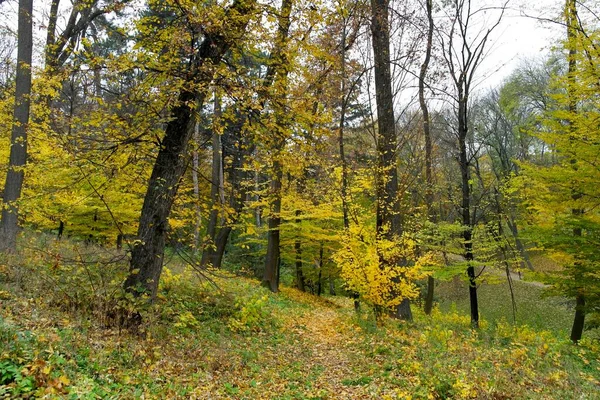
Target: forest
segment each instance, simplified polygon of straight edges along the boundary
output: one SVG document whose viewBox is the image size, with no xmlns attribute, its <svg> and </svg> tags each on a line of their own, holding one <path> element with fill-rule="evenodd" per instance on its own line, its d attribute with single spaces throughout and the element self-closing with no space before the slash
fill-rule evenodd
<svg viewBox="0 0 600 400">
<path fill-rule="evenodd" d="M 542 14 L 515 0 L 339 0 L 300 2 L 296 0 L 70 0 L 0 0 L 0 159 L 0 398 L 115 399 L 591 399 L 600 396 L 600 5 L 597 0 L 555 0 Z M 518 29 L 518 17 L 557 33 L 547 47 L 511 64 L 498 45 L 507 29 Z M 511 72 L 497 76 L 504 65 L 511 65 Z"/>
</svg>

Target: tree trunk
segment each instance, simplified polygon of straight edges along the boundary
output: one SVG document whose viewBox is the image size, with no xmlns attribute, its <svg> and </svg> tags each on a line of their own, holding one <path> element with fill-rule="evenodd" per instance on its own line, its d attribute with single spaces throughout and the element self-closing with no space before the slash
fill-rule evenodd
<svg viewBox="0 0 600 400">
<path fill-rule="evenodd" d="M 338 136 L 339 146 L 339 153 L 342 171 L 341 184 L 341 194 L 342 202 L 343 220 L 344 228 L 349 229 L 349 221 L 347 197 L 348 185 L 348 168 L 345 155 L 344 142 L 345 117 L 347 105 L 346 90 L 346 25 L 344 20 L 344 23 L 342 32 L 341 53 L 341 104 L 339 124 L 339 132 Z"/>
<path fill-rule="evenodd" d="M 182 88 L 177 103 L 170 111 L 171 118 L 166 127 L 166 131 L 149 181 L 139 222 L 137 240 L 132 249 L 129 275 L 124 284 L 125 289 L 134 295 L 147 294 L 151 300 L 155 298 L 161 273 L 169 214 L 181 179 L 188 164 L 188 145 L 193 133 L 190 124 L 194 100 L 201 106 L 205 100 L 206 92 L 196 93 Z M 222 57 L 230 47 L 234 40 L 238 40 L 245 30 L 256 1 L 237 0 L 227 9 L 237 16 L 230 20 L 225 32 L 206 37 L 194 55 L 195 62 L 190 64 L 200 69 L 190 72 L 190 79 L 202 80 L 207 86 L 212 80 L 211 67 L 220 63 Z M 201 68 L 204 72 L 199 74 Z"/>
<path fill-rule="evenodd" d="M 305 292 L 305 281 L 303 272 L 302 251 L 302 244 L 299 236 L 295 241 L 294 247 L 295 251 L 295 257 L 296 279 L 296 286 L 300 291 Z M 299 217 L 301 214 L 301 210 L 296 210 L 296 216 Z M 299 218 L 296 219 L 296 224 L 300 225 L 301 221 Z"/>
<path fill-rule="evenodd" d="M 322 292 L 322 272 L 324 260 L 324 249 L 322 241 L 320 245 L 319 256 L 319 262 L 318 266 L 319 270 L 318 272 L 317 291 L 317 296 L 321 296 Z"/>
<path fill-rule="evenodd" d="M 467 269 L 467 273 L 469 280 L 469 291 L 471 322 L 471 326 L 476 329 L 479 327 L 479 318 L 477 292 L 475 269 L 472 263 L 473 259 L 472 242 L 472 228 L 470 202 L 471 191 L 470 172 L 470 164 L 466 147 L 466 143 L 468 130 L 467 119 L 467 99 L 464 93 L 459 88 L 458 123 L 459 149 L 459 161 L 461 174 L 462 194 L 461 207 L 463 231 L 464 249 L 464 255 L 465 259 L 469 264 Z"/>
<path fill-rule="evenodd" d="M 574 116 L 577 112 L 577 96 L 573 88 L 577 70 L 577 50 L 573 42 L 576 39 L 579 22 L 577 12 L 576 0 L 566 0 L 565 11 L 567 26 L 567 40 L 569 48 L 568 59 L 568 70 L 567 81 L 568 83 L 567 94 L 569 98 L 569 112 Z M 576 288 L 576 305 L 575 314 L 570 337 L 575 344 L 581 339 L 584 330 L 586 313 L 585 306 L 585 297 L 584 288 L 580 286 Z M 575 219 L 579 219 L 583 213 L 583 210 L 579 208 L 573 208 L 572 213 Z M 573 188 L 571 198 L 575 202 L 581 198 L 581 195 L 576 188 Z M 577 227 L 572 230 L 575 237 L 581 237 L 583 233 L 581 227 Z M 580 284 L 581 277 L 577 270 L 574 277 L 576 284 Z M 570 161 L 574 166 L 577 160 L 573 159 Z M 575 267 L 578 268 L 577 261 Z"/>
<path fill-rule="evenodd" d="M 270 214 L 268 219 L 267 248 L 264 273 L 262 282 L 264 286 L 268 287 L 273 293 L 278 292 L 278 279 L 280 260 L 280 229 L 281 219 L 280 215 L 281 211 L 281 195 L 283 172 L 283 167 L 278 154 L 274 160 L 271 184 L 270 189 L 270 194 L 272 198 Z"/>
<path fill-rule="evenodd" d="M 200 203 L 199 182 L 198 174 L 199 168 L 199 154 L 198 150 L 200 133 L 200 126 L 199 115 L 197 112 L 194 127 L 194 133 L 193 137 L 194 143 L 194 148 L 192 156 L 192 178 L 193 184 L 195 216 L 194 227 L 194 235 L 193 252 L 196 257 L 199 251 L 200 241 L 201 211 Z"/>
<path fill-rule="evenodd" d="M 534 269 L 528 252 L 520 238 L 517 226 L 513 216 L 508 214 L 507 219 L 507 224 L 512 234 L 515 241 L 516 246 L 523 260 L 521 263 L 521 266 L 533 271 Z"/>
<path fill-rule="evenodd" d="M 220 223 L 221 227 L 218 232 L 215 239 L 215 253 L 212 257 L 212 261 L 215 268 L 220 269 L 228 239 L 232 231 L 234 226 L 241 216 L 244 206 L 244 202 L 248 193 L 247 186 L 242 182 L 248 177 L 248 173 L 244 170 L 246 157 L 254 151 L 254 145 L 250 143 L 244 143 L 242 129 L 244 125 L 244 118 L 240 118 L 237 124 L 234 128 L 234 134 L 230 136 L 237 137 L 237 141 L 233 147 L 235 149 L 232 163 L 228 165 L 228 174 L 230 181 L 231 188 L 230 205 L 235 213 L 233 217 L 229 216 L 227 224 L 223 221 Z M 221 188 L 224 186 L 224 168 L 221 168 Z M 221 190 L 221 203 L 225 204 L 224 194 Z M 221 158 L 221 164 L 224 157 L 222 153 Z M 223 150 L 226 147 L 222 145 Z"/>
<path fill-rule="evenodd" d="M 267 287 L 273 292 L 278 292 L 279 288 L 280 247 L 280 237 L 281 211 L 283 168 L 281 156 L 285 145 L 284 136 L 284 125 L 285 111 L 282 104 L 274 102 L 276 117 L 276 127 L 278 131 L 274 132 L 273 149 L 270 194 L 270 211 L 267 238 L 267 253 L 265 259 L 265 266 L 262 284 Z M 288 74 L 286 50 L 291 20 L 290 18 L 293 0 L 283 0 L 280 15 L 278 19 L 279 27 L 274 51 L 271 60 L 272 64 L 267 72 L 266 83 L 271 87 L 271 80 L 285 80 Z M 280 96 L 280 102 L 284 103 L 284 96 Z"/>
<path fill-rule="evenodd" d="M 389 0 L 371 0 L 371 25 L 374 60 L 374 71 L 376 91 L 377 115 L 377 162 L 376 184 L 377 206 L 376 225 L 378 240 L 394 240 L 402 234 L 401 220 L 399 211 L 398 186 L 398 181 L 396 165 L 396 155 L 397 143 L 393 105 L 393 96 L 391 84 L 389 28 Z M 398 318 L 408 320 L 413 319 L 408 299 L 403 299 L 401 303 L 393 313 Z M 388 260 L 380 255 L 380 262 L 382 266 L 407 262 L 404 260 Z"/>
<path fill-rule="evenodd" d="M 425 57 L 420 69 L 419 82 L 419 101 L 423 119 L 423 128 L 425 143 L 425 172 L 426 178 L 425 199 L 428 219 L 432 222 L 435 222 L 435 216 L 433 204 L 433 192 L 432 149 L 432 141 L 430 127 L 430 119 L 428 107 L 425 97 L 425 81 L 431 56 L 432 48 L 433 33 L 432 0 L 426 0 L 426 8 L 428 24 L 426 51 Z M 425 299 L 424 311 L 426 315 L 430 315 L 433 307 L 435 283 L 433 276 L 429 275 L 427 282 L 427 291 Z"/>
<path fill-rule="evenodd" d="M 232 226 L 225 226 L 220 229 L 216 236 L 215 241 L 216 252 L 213 258 L 213 264 L 214 268 L 220 269 L 222 266 L 222 262 L 226 246 L 230 235 L 232 230 Z"/>
<path fill-rule="evenodd" d="M 585 297 L 582 289 L 580 289 L 576 296 L 576 304 L 574 321 L 572 327 L 570 338 L 574 343 L 578 343 L 580 339 L 581 340 L 584 328 L 585 322 Z"/>
<path fill-rule="evenodd" d="M 215 238 L 217 230 L 217 226 L 220 206 L 222 205 L 221 198 L 221 188 L 223 176 L 222 169 L 222 153 L 221 136 L 215 123 L 213 127 L 212 142 L 212 164 L 211 187 L 211 207 L 206 234 L 204 239 L 201 266 L 206 267 L 210 265 L 214 267 L 216 253 Z M 221 107 L 219 99 L 215 92 L 214 107 L 214 116 L 215 120 L 220 119 L 221 113 Z"/>
<path fill-rule="evenodd" d="M 195 93 L 187 91 L 182 91 L 178 99 L 178 104 L 171 112 L 172 119 L 167 124 L 165 136 L 163 140 L 149 181 L 140 219 L 136 243 L 133 246 L 130 265 L 130 274 L 125 282 L 125 288 L 135 294 L 148 294 L 153 299 L 156 294 L 158 283 L 162 270 L 165 243 L 168 226 L 168 219 L 179 184 L 187 165 L 187 149 L 192 131 L 189 126 L 192 110 L 190 105 L 195 99 Z"/>
<path fill-rule="evenodd" d="M 13 123 L 12 129 L 9 166 L 4 187 L 2 215 L 0 226 L 0 250 L 10 252 L 16 251 L 16 241 L 19 230 L 18 221 L 18 201 L 21 195 L 24 178 L 24 170 L 27 160 L 27 134 L 30 110 L 32 45 L 33 44 L 32 19 L 33 0 L 19 0 L 18 11 L 18 44 L 16 82 Z"/>
</svg>

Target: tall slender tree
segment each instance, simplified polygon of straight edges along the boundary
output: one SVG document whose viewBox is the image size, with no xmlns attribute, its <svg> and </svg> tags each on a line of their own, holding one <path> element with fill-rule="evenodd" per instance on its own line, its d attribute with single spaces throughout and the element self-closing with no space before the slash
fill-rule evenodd
<svg viewBox="0 0 600 400">
<path fill-rule="evenodd" d="M 371 26 L 376 94 L 377 116 L 377 133 L 376 137 L 377 155 L 376 189 L 377 203 L 376 228 L 378 240 L 386 240 L 395 241 L 402 233 L 402 222 L 400 214 L 398 186 L 398 176 L 396 162 L 397 143 L 391 75 L 389 9 L 389 0 L 371 0 Z M 412 319 L 409 299 L 403 299 L 394 312 L 395 317 L 408 320 Z M 406 260 L 397 259 L 391 260 L 380 254 L 380 262 L 382 266 L 406 262 Z"/>
<path fill-rule="evenodd" d="M 438 31 L 442 46 L 444 59 L 454 88 L 453 98 L 457 120 L 456 131 L 457 146 L 461 180 L 461 221 L 463 225 L 464 257 L 467 263 L 467 273 L 469 281 L 469 291 L 471 315 L 471 325 L 475 328 L 479 328 L 479 315 L 476 280 L 473 251 L 473 223 L 471 201 L 471 173 L 473 154 L 469 154 L 467 147 L 467 142 L 469 131 L 469 116 L 470 98 L 476 73 L 486 55 L 487 45 L 492 32 L 500 23 L 504 14 L 507 2 L 505 2 L 498 7 L 499 15 L 493 22 L 480 32 L 473 31 L 475 21 L 481 10 L 472 7 L 472 0 L 454 0 L 450 3 L 448 13 L 450 29 L 446 32 Z"/>
<path fill-rule="evenodd" d="M 285 82 L 289 71 L 287 51 L 291 22 L 290 18 L 294 0 L 283 0 L 278 20 L 278 28 L 274 51 L 272 55 L 270 72 L 276 88 L 279 92 L 272 103 L 274 109 L 275 119 L 272 144 L 272 155 L 271 180 L 269 193 L 270 205 L 268 220 L 267 249 L 264 272 L 262 282 L 267 287 L 273 292 L 279 292 L 280 244 L 281 208 L 282 194 L 283 166 L 282 158 L 285 145 L 285 126 L 286 112 L 284 103 L 286 95 L 280 91 L 285 90 Z"/>
<path fill-rule="evenodd" d="M 426 182 L 425 197 L 427 217 L 431 222 L 435 222 L 433 187 L 434 186 L 432 165 L 433 151 L 430 117 L 428 105 L 425 96 L 425 82 L 431 58 L 433 43 L 433 34 L 434 28 L 432 0 L 425 0 L 425 8 L 427 20 L 427 38 L 425 55 L 420 69 L 419 78 L 419 102 L 422 114 L 423 122 L 423 131 L 425 142 L 425 178 Z M 427 290 L 424 309 L 425 313 L 428 315 L 432 312 L 435 284 L 433 276 L 429 274 L 427 284 Z"/>
</svg>

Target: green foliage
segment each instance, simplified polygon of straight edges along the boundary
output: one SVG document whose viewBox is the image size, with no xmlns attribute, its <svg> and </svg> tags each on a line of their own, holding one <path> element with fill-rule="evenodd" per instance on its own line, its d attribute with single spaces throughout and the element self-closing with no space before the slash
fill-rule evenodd
<svg viewBox="0 0 600 400">
<path fill-rule="evenodd" d="M 21 366 L 14 364 L 12 361 L 7 360 L 0 362 L 0 385 L 4 385 L 9 384 L 17 380 L 17 378 L 20 378 L 20 372 Z"/>
<path fill-rule="evenodd" d="M 600 34 L 596 27 L 584 26 L 572 16 L 572 10 L 567 10 L 566 15 L 571 17 L 570 24 L 577 24 L 569 29 L 569 36 L 562 46 L 568 54 L 569 70 L 565 75 L 555 76 L 553 80 L 555 108 L 547 111 L 542 118 L 542 127 L 533 133 L 552 149 L 550 162 L 541 163 L 529 162 L 521 164 L 522 174 L 513 180 L 514 186 L 521 196 L 524 206 L 528 212 L 527 217 L 529 235 L 544 249 L 553 260 L 563 267 L 559 273 L 548 274 L 548 280 L 558 292 L 571 298 L 584 293 L 586 304 L 584 311 L 590 314 L 598 313 L 600 309 L 600 289 L 598 277 L 600 262 L 598 248 L 600 233 L 600 216 L 598 184 L 600 177 L 598 160 L 600 131 L 594 121 L 598 120 L 598 100 L 597 69 L 600 59 L 595 42 Z"/>
<path fill-rule="evenodd" d="M 268 309 L 265 306 L 268 301 L 268 296 L 266 294 L 260 297 L 252 297 L 238 300 L 236 304 L 237 309 L 233 316 L 229 319 L 228 326 L 231 329 L 235 332 L 255 332 L 260 331 L 270 322 Z"/>
</svg>

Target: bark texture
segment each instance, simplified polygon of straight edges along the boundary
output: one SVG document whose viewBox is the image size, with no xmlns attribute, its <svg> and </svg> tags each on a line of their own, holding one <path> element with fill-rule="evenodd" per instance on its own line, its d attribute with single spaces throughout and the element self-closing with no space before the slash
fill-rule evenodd
<svg viewBox="0 0 600 400">
<path fill-rule="evenodd" d="M 184 173 L 189 162 L 188 145 L 194 132 L 190 125 L 194 101 L 202 105 L 206 97 L 206 92 L 197 93 L 193 90 L 182 89 L 177 104 L 170 110 L 171 118 L 167 125 L 165 135 L 159 150 L 148 185 L 140 218 L 137 240 L 132 250 L 129 275 L 124 283 L 125 289 L 135 295 L 148 294 L 151 299 L 155 298 L 162 269 L 166 236 L 168 228 L 168 219 L 180 180 Z M 202 83 L 205 88 L 212 82 L 214 67 L 221 62 L 221 58 L 234 43 L 243 35 L 256 1 L 235 0 L 225 14 L 230 18 L 224 31 L 205 37 L 190 63 L 196 68 L 188 74 L 190 83 Z M 198 87 L 201 85 L 191 85 L 191 87 Z"/>
<path fill-rule="evenodd" d="M 393 95 L 391 82 L 389 24 L 389 0 L 371 0 L 371 21 L 372 41 L 374 57 L 374 71 L 376 91 L 377 115 L 377 182 L 376 186 L 377 204 L 376 226 L 378 238 L 392 240 L 402 234 L 402 230 L 398 194 L 398 179 L 396 165 L 396 158 L 397 142 L 393 104 Z M 408 299 L 403 299 L 401 303 L 394 311 L 394 315 L 398 318 L 406 320 L 413 319 Z M 386 260 L 381 257 L 380 264 L 385 265 L 401 263 L 405 260 Z"/>
<path fill-rule="evenodd" d="M 432 141 L 430 125 L 430 119 L 428 107 L 425 97 L 425 81 L 431 57 L 434 25 L 433 26 L 432 5 L 432 0 L 426 0 L 426 9 L 428 25 L 425 57 L 420 69 L 419 80 L 419 102 L 422 113 L 423 123 L 423 130 L 425 142 L 425 174 L 426 178 L 425 199 L 428 219 L 432 222 L 436 222 L 433 204 L 434 200 L 433 189 L 432 152 Z M 427 290 L 425 300 L 424 311 L 426 315 L 430 315 L 433 307 L 433 303 L 435 284 L 434 278 L 430 275 L 427 280 Z"/>
<path fill-rule="evenodd" d="M 285 143 L 283 130 L 284 130 L 285 111 L 282 106 L 283 98 L 279 95 L 274 104 L 276 116 L 273 146 L 271 180 L 269 196 L 271 200 L 269 213 L 267 241 L 267 250 L 262 284 L 267 287 L 273 292 L 278 292 L 279 288 L 280 246 L 281 203 L 282 195 L 283 164 L 281 156 Z M 291 21 L 290 17 L 293 4 L 293 0 L 283 0 L 280 14 L 278 19 L 279 25 L 275 47 L 271 60 L 272 64 L 265 79 L 267 84 L 271 87 L 271 82 L 285 80 L 287 76 L 287 56 L 286 51 Z"/>
<path fill-rule="evenodd" d="M 18 42 L 16 82 L 13 123 L 12 128 L 9 166 L 4 187 L 2 216 L 0 224 L 0 251 L 16 252 L 16 241 L 19 230 L 18 221 L 18 206 L 17 202 L 20 198 L 24 179 L 24 170 L 27 160 L 27 134 L 30 111 L 32 46 L 33 42 L 32 19 L 33 0 L 20 0 L 18 15 Z"/>
</svg>

